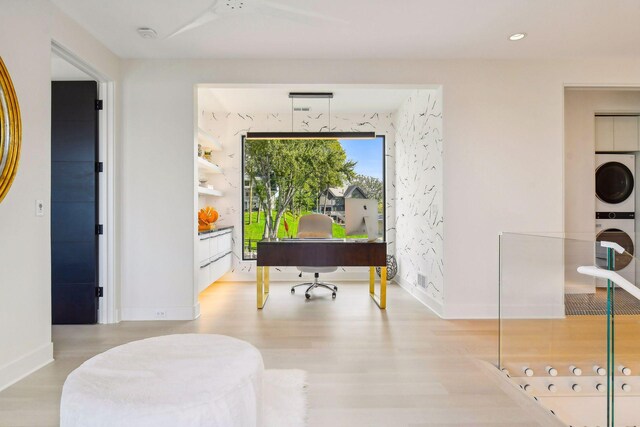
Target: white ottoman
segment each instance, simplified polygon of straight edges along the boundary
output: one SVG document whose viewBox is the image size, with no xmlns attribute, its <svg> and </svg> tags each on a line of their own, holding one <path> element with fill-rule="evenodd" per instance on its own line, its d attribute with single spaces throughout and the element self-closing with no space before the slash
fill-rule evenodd
<svg viewBox="0 0 640 427">
<path fill-rule="evenodd" d="M 263 362 L 260 352 L 247 342 L 222 335 L 186 334 L 163 336 L 136 341 L 111 349 L 88 360 L 68 376 L 63 386 L 60 419 L 62 427 L 115 426 L 220 426 L 254 427 L 262 425 L 262 390 Z"/>
</svg>

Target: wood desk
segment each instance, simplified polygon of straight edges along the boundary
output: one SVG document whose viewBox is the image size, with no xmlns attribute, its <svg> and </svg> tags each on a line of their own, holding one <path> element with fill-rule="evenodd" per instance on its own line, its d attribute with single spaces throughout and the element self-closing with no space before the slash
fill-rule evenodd
<svg viewBox="0 0 640 427">
<path fill-rule="evenodd" d="M 269 293 L 269 267 L 303 266 L 316 267 L 324 267 L 337 266 L 342 267 L 365 266 L 370 268 L 369 281 L 369 293 L 380 309 L 386 309 L 386 277 L 387 273 L 386 262 L 386 242 L 363 242 L 344 240 L 332 240 L 322 241 L 314 240 L 308 241 L 304 239 L 294 240 L 265 239 L 257 243 L 257 306 L 259 310 L 265 306 Z M 375 294 L 375 267 L 381 267 L 380 296 Z"/>
</svg>

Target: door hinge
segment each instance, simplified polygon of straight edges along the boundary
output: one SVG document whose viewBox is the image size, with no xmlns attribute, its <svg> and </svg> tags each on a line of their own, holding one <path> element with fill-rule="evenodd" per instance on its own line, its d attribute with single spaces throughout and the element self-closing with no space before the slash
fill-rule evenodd
<svg viewBox="0 0 640 427">
<path fill-rule="evenodd" d="M 102 224 L 97 224 L 96 227 L 96 234 L 99 235 L 103 235 L 104 228 Z"/>
<path fill-rule="evenodd" d="M 96 172 L 98 173 L 102 173 L 104 169 L 104 167 L 103 162 L 96 162 Z"/>
<path fill-rule="evenodd" d="M 96 287 L 96 297 L 101 298 L 99 297 L 103 297 L 103 287 Z"/>
<path fill-rule="evenodd" d="M 100 99 L 96 100 L 95 101 L 95 110 L 103 110 L 103 100 L 98 100 Z"/>
</svg>

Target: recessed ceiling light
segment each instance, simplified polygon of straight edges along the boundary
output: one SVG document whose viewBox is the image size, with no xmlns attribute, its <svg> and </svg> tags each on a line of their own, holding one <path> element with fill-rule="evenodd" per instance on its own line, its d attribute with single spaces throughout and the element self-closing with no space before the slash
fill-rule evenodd
<svg viewBox="0 0 640 427">
<path fill-rule="evenodd" d="M 154 29 L 146 27 L 141 27 L 136 30 L 141 37 L 145 39 L 154 39 L 158 37 L 157 33 Z"/>
<path fill-rule="evenodd" d="M 523 39 L 528 35 L 525 33 L 515 33 L 509 36 L 509 40 L 514 41 L 518 41 Z"/>
</svg>

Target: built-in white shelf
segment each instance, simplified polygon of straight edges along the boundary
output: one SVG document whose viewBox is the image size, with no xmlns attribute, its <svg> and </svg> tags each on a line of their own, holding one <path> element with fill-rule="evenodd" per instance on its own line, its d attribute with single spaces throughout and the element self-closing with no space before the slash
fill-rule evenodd
<svg viewBox="0 0 640 427">
<path fill-rule="evenodd" d="M 221 168 L 219 166 L 212 163 L 200 157 L 197 158 L 198 169 L 203 172 L 209 174 L 220 174 L 223 172 Z"/>
<path fill-rule="evenodd" d="M 222 151 L 222 145 L 218 139 L 209 133 L 202 129 L 203 128 L 198 127 L 198 143 L 205 147 L 211 148 L 214 151 Z"/>
<path fill-rule="evenodd" d="M 198 186 L 198 194 L 201 195 L 218 196 L 223 196 L 222 192 L 218 190 L 207 188 L 200 186 Z"/>
</svg>

